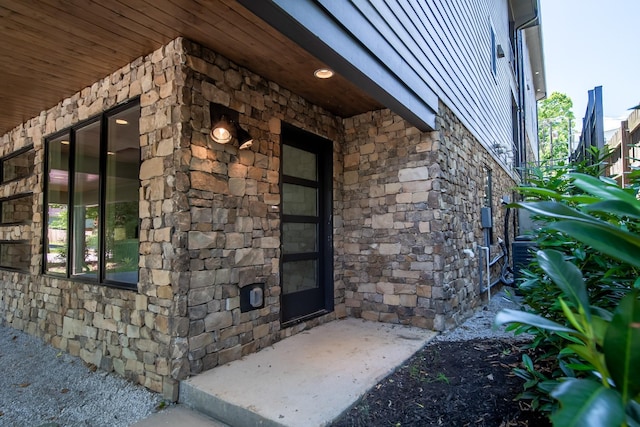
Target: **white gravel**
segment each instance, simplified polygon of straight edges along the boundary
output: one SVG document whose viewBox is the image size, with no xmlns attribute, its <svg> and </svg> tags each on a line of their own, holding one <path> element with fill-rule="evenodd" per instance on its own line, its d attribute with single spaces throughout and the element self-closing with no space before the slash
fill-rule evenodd
<svg viewBox="0 0 640 427">
<path fill-rule="evenodd" d="M 495 317 L 498 312 L 503 309 L 520 309 L 520 305 L 517 301 L 519 297 L 507 296 L 508 291 L 513 292 L 513 289 L 507 288 L 499 291 L 492 295 L 488 304 L 479 310 L 462 324 L 453 330 L 447 331 L 435 337 L 434 341 L 463 341 L 475 339 L 483 339 L 492 338 L 522 340 L 527 340 L 532 337 L 524 334 L 516 336 L 511 332 L 505 332 L 506 326 L 498 327 L 493 326 Z M 516 302 L 512 301 L 514 298 Z"/>
<path fill-rule="evenodd" d="M 120 377 L 100 371 L 92 372 L 80 358 L 71 356 L 45 344 L 39 339 L 17 330 L 0 325 L 0 426 L 92 426 L 126 427 L 150 415 L 162 401 L 162 396 L 151 392 Z"/>
</svg>

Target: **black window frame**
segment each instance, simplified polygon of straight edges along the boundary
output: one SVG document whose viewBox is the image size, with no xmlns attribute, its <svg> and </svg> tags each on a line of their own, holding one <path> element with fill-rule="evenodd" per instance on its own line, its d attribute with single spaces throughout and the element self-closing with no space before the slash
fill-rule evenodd
<svg viewBox="0 0 640 427">
<path fill-rule="evenodd" d="M 24 273 L 29 272 L 31 265 L 31 242 L 27 240 L 0 240 L 0 254 L 3 246 L 26 246 L 28 249 L 28 257 L 29 259 L 25 268 L 20 268 L 13 265 L 4 265 L 2 262 L 2 258 L 0 255 L 0 269 Z"/>
<path fill-rule="evenodd" d="M 0 198 L 0 226 L 10 226 L 15 225 L 30 224 L 32 221 L 32 219 L 21 220 L 15 221 L 4 221 L 4 211 L 5 203 L 15 200 L 24 198 L 25 199 L 30 199 L 30 205 L 33 206 L 33 193 L 31 192 L 14 195 L 2 198 Z"/>
<path fill-rule="evenodd" d="M 10 160 L 20 156 L 29 152 L 29 151 L 33 151 L 35 157 L 35 153 L 33 144 L 30 144 L 11 153 L 1 158 L 0 159 L 0 185 L 2 185 L 23 179 L 33 175 L 35 167 L 35 164 L 31 164 L 30 173 L 26 175 L 22 176 L 18 176 L 14 178 L 7 180 L 4 179 L 5 163 Z"/>
<path fill-rule="evenodd" d="M 70 147 L 68 160 L 67 237 L 66 247 L 68 259 L 71 258 L 74 238 L 73 233 L 73 198 L 74 193 L 76 132 L 95 123 L 100 123 L 99 172 L 99 187 L 98 198 L 99 218 L 105 218 L 106 202 L 106 187 L 108 144 L 108 121 L 110 117 L 137 106 L 140 111 L 140 98 L 135 98 L 87 119 L 74 125 L 49 135 L 45 139 L 44 166 L 44 177 L 43 226 L 42 233 L 43 251 L 41 271 L 43 275 L 85 283 L 91 283 L 116 288 L 131 290 L 136 290 L 140 278 L 138 265 L 138 280 L 134 283 L 118 281 L 106 278 L 105 265 L 105 237 L 107 229 L 104 221 L 99 221 L 98 228 L 98 263 L 97 278 L 87 277 L 71 274 L 71 263 L 67 261 L 65 274 L 58 274 L 47 270 L 49 215 L 48 203 L 49 189 L 49 142 L 68 134 Z M 140 169 L 141 161 L 140 154 L 138 158 Z M 138 217 L 138 230 L 141 222 Z M 138 233 L 138 248 L 140 243 Z"/>
<path fill-rule="evenodd" d="M 497 42 L 496 33 L 494 27 L 492 23 L 490 23 L 491 58 L 491 67 L 492 73 L 495 79 L 497 76 L 497 66 L 498 62 L 497 49 L 498 44 Z"/>
</svg>

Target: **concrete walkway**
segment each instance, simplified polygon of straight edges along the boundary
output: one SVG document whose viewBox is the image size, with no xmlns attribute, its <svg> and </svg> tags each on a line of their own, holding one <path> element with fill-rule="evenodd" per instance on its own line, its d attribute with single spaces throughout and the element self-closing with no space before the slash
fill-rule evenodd
<svg viewBox="0 0 640 427">
<path fill-rule="evenodd" d="M 270 347 L 224 366 L 220 366 L 182 382 L 180 389 L 180 402 L 201 413 L 234 427 L 251 426 L 266 426 L 317 427 L 327 425 L 349 408 L 367 391 L 429 341 L 436 333 L 417 328 L 372 322 L 349 318 L 328 323 L 279 342 Z M 169 423 L 162 413 L 156 414 L 152 425 L 184 425 L 177 422 Z M 206 419 L 210 426 L 221 425 Z M 191 416 L 188 412 L 177 415 Z"/>
</svg>

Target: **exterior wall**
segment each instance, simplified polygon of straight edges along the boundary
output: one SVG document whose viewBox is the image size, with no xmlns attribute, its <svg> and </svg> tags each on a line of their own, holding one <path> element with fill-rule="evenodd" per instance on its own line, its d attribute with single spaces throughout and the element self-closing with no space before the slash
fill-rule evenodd
<svg viewBox="0 0 640 427">
<path fill-rule="evenodd" d="M 231 63 L 223 57 L 193 43 L 185 43 L 187 93 L 183 110 L 184 128 L 182 142 L 177 157 L 176 192 L 173 196 L 179 203 L 176 239 L 183 247 L 179 263 L 181 290 L 181 315 L 189 321 L 189 331 L 180 339 L 189 363 L 184 364 L 179 377 L 200 372 L 241 357 L 307 328 L 345 315 L 343 293 L 335 291 L 335 312 L 283 329 L 280 324 L 280 186 L 280 130 L 283 121 L 334 141 L 334 200 L 339 193 L 341 169 L 339 154 L 343 132 L 341 121 L 287 90 Z M 208 135 L 211 128 L 209 102 L 221 104 L 239 112 L 239 122 L 255 138 L 251 150 L 239 150 L 237 146 L 213 144 Z M 240 313 L 240 288 L 253 283 L 265 283 L 265 308 Z"/>
<path fill-rule="evenodd" d="M 138 59 L 32 119 L 2 137 L 0 147 L 4 156 L 32 143 L 35 151 L 35 166 L 33 175 L 1 187 L 3 196 L 33 191 L 32 222 L 20 229 L 20 238 L 29 241 L 32 255 L 29 274 L 0 270 L 0 318 L 2 322 L 41 338 L 55 346 L 105 370 L 114 371 L 153 390 L 172 396 L 177 389 L 171 366 L 172 349 L 177 324 L 171 320 L 174 310 L 172 261 L 175 257 L 171 239 L 171 203 L 163 203 L 166 194 L 170 194 L 168 182 L 172 181 L 173 148 L 180 143 L 179 125 L 175 120 L 181 64 L 180 41 L 175 41 L 147 56 Z M 42 253 L 44 160 L 44 138 L 134 97 L 141 98 L 140 141 L 142 152 L 141 179 L 140 283 L 138 292 L 42 275 Z"/>
<path fill-rule="evenodd" d="M 388 110 L 370 112 L 342 121 L 276 84 L 239 67 L 206 48 L 179 38 L 153 53 L 131 63 L 2 137 L 0 147 L 4 156 L 33 143 L 36 165 L 32 175 L 0 187 L 0 197 L 31 191 L 34 195 L 31 224 L 0 228 L 30 242 L 32 260 L 28 274 L 0 270 L 0 317 L 3 323 L 28 332 L 107 371 L 113 371 L 176 400 L 179 380 L 256 351 L 304 329 L 347 315 L 440 330 L 450 328 L 478 306 L 477 259 L 463 257 L 463 249 L 476 250 L 482 240 L 479 218 L 485 165 L 492 169 L 496 199 L 514 184 L 451 110 L 441 103 L 436 131 L 423 133 Z M 43 185 L 44 138 L 134 97 L 140 97 L 140 272 L 137 292 L 42 275 Z M 280 134 L 283 121 L 334 141 L 334 312 L 284 329 L 280 322 Z M 251 149 L 240 151 L 236 146 L 211 144 L 209 109 L 212 101 L 238 111 L 240 124 L 255 138 Z M 265 308 L 241 314 L 239 304 L 240 288 L 256 282 L 265 283 Z"/>
<path fill-rule="evenodd" d="M 345 120 L 344 175 L 344 194 L 341 228 L 337 230 L 343 239 L 337 247 L 341 278 L 346 288 L 345 299 L 348 314 L 370 320 L 407 324 L 442 331 L 460 323 L 480 302 L 477 257 L 469 258 L 462 250 L 471 249 L 476 255 L 483 242 L 479 219 L 487 167 L 493 172 L 494 224 L 502 224 L 503 215 L 495 201 L 503 194 L 509 194 L 514 182 L 449 109 L 441 103 L 437 131 L 422 133 L 388 110 L 369 113 Z M 499 225 L 495 232 L 500 237 L 503 232 Z"/>
<path fill-rule="evenodd" d="M 2 232 L 29 241 L 32 254 L 29 274 L 0 270 L 0 318 L 2 322 L 36 336 L 107 371 L 113 371 L 176 400 L 179 380 L 255 351 L 302 330 L 345 315 L 344 292 L 335 291 L 335 312 L 282 329 L 280 325 L 280 236 L 279 209 L 280 133 L 282 120 L 334 141 L 335 203 L 339 209 L 342 121 L 277 85 L 236 66 L 218 54 L 178 38 L 165 47 L 126 66 L 2 137 L 1 152 L 5 156 L 33 143 L 35 154 L 35 172 L 30 176 L 0 187 L 3 197 L 33 191 L 32 221 L 25 225 L 0 227 Z M 43 185 L 44 138 L 135 97 L 140 97 L 141 188 L 140 193 L 140 265 L 138 292 L 42 275 Z M 210 129 L 209 102 L 219 103 L 240 112 L 240 122 L 255 137 L 252 149 L 240 151 L 235 147 L 211 144 L 208 135 Z M 240 313 L 239 288 L 255 282 L 265 282 L 266 304 L 264 309 Z"/>
</svg>

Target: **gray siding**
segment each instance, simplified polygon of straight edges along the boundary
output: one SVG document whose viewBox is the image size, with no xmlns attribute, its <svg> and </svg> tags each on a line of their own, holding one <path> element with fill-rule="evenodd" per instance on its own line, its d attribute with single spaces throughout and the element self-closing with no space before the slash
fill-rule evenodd
<svg viewBox="0 0 640 427">
<path fill-rule="evenodd" d="M 388 66 L 397 77 L 406 82 L 419 82 L 411 86 L 418 88 L 425 85 L 437 95 L 487 147 L 497 143 L 510 147 L 512 138 L 511 99 L 515 84 L 509 61 L 508 13 L 506 0 L 439 0 L 429 1 L 407 0 L 353 0 L 347 1 L 319 0 L 320 4 L 375 56 Z M 498 59 L 496 76 L 492 72 L 491 31 L 493 25 L 497 43 L 502 45 L 507 56 Z"/>
</svg>

